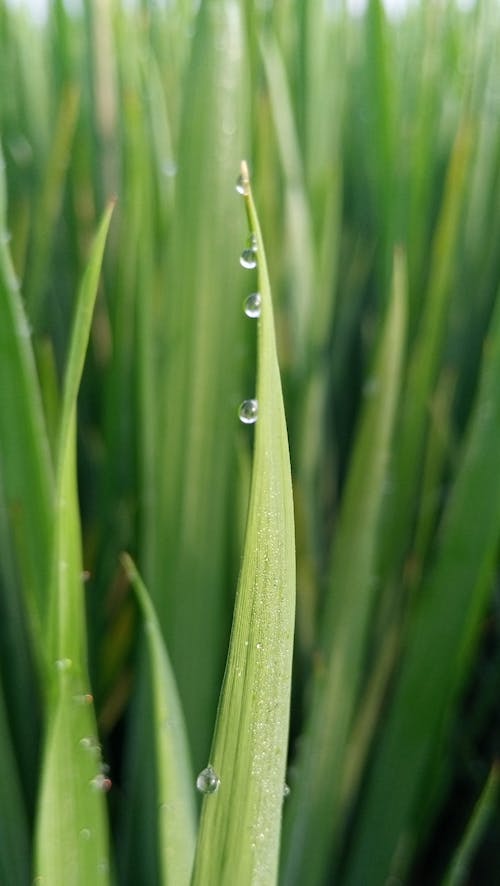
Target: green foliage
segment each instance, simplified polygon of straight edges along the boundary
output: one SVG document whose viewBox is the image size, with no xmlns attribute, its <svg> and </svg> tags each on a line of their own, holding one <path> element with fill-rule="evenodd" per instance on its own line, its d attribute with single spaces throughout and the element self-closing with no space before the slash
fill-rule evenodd
<svg viewBox="0 0 500 886">
<path fill-rule="evenodd" d="M 500 215 L 499 10 L 493 0 L 464 4 L 423 0 L 392 19 L 377 0 L 356 16 L 342 3 L 240 0 L 51 3 L 43 22 L 0 0 L 0 451 L 0 880 L 7 883 L 197 884 L 347 884 L 496 882 L 500 877 L 494 844 L 499 828 L 496 747 L 500 628 L 495 593 L 500 522 Z M 255 430 L 238 423 L 238 404 L 255 396 L 259 405 Z M 262 307 L 257 321 L 242 314 L 246 295 L 259 291 Z M 198 822 L 196 775 L 209 766 L 208 787 Z M 250 161 L 252 190 L 243 164 L 242 201 L 234 183 L 244 157 Z M 256 269 L 239 267 L 238 256 L 255 245 Z"/>
</svg>

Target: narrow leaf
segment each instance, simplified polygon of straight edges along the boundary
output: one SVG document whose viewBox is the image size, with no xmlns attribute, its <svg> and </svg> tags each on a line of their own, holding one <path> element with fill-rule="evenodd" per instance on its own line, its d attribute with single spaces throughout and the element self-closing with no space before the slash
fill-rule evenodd
<svg viewBox="0 0 500 886">
<path fill-rule="evenodd" d="M 0 469 L 5 497 L 15 537 L 17 560 L 23 584 L 24 601 L 34 633 L 33 637 L 38 646 L 44 605 L 43 600 L 49 577 L 52 494 L 52 467 L 39 387 L 30 337 L 30 330 L 10 256 L 6 223 L 6 191 L 3 158 L 0 152 L 0 369 L 1 373 L 0 396 Z"/>
<path fill-rule="evenodd" d="M 86 352 L 104 247 L 112 210 L 111 204 L 105 213 L 95 240 L 78 296 L 63 390 L 56 467 L 56 498 L 53 555 L 53 570 L 47 635 L 48 683 L 48 713 L 36 831 L 35 874 L 53 886 L 70 882 L 78 886 L 90 883 L 108 884 L 108 834 L 103 792 L 111 785 L 102 767 L 86 661 L 85 609 L 83 596 L 81 539 L 76 472 L 76 402 Z"/>
<path fill-rule="evenodd" d="M 157 617 L 147 591 L 130 557 L 123 555 L 122 562 L 136 593 L 143 615 L 152 684 L 154 720 L 153 728 L 155 743 L 158 786 L 158 821 L 161 879 L 163 886 L 181 886 L 189 883 L 194 856 L 196 825 L 194 798 L 194 786 L 184 721 L 175 681 Z"/>
<path fill-rule="evenodd" d="M 293 785 L 287 821 L 283 883 L 322 883 L 330 860 L 332 845 L 338 844 L 339 813 L 342 779 L 345 770 L 349 736 L 355 712 L 366 653 L 369 620 L 373 610 L 375 585 L 372 578 L 376 567 L 377 537 L 400 385 L 402 360 L 404 351 L 406 315 L 406 287 L 403 255 L 395 252 L 392 294 L 361 418 L 341 508 L 334 544 L 329 596 L 324 617 L 323 646 L 327 659 L 324 673 L 317 673 L 307 734 L 303 739 L 298 764 L 297 784 Z"/>
<path fill-rule="evenodd" d="M 204 800 L 193 882 L 199 886 L 223 886 L 231 884 L 275 884 L 277 874 L 288 735 L 295 599 L 295 560 L 293 510 L 290 467 L 284 411 L 276 348 L 270 287 L 262 238 L 248 179 L 246 164 L 242 164 L 242 184 L 250 229 L 255 239 L 261 307 L 258 329 L 257 419 L 251 492 L 243 560 L 238 584 L 232 632 L 210 763 L 220 783 L 219 789 Z"/>
<path fill-rule="evenodd" d="M 438 546 L 432 566 L 424 579 L 414 611 L 397 682 L 367 782 L 345 882 L 349 886 L 369 881 L 382 882 L 389 875 L 402 837 L 411 837 L 428 776 L 441 759 L 443 739 L 457 693 L 462 684 L 486 606 L 490 597 L 492 576 L 500 534 L 500 398 L 498 388 L 500 368 L 500 302 L 496 309 L 484 354 L 484 362 L 474 411 L 470 420 L 460 466 L 436 540 Z M 399 858 L 398 875 L 404 875 L 399 866 L 405 867 L 410 860 Z"/>
<path fill-rule="evenodd" d="M 454 856 L 448 872 L 443 882 L 443 886 L 462 886 L 466 883 L 472 860 L 487 827 L 497 807 L 500 787 L 500 766 L 497 761 L 492 767 L 490 773 L 468 823 L 467 827 Z"/>
</svg>

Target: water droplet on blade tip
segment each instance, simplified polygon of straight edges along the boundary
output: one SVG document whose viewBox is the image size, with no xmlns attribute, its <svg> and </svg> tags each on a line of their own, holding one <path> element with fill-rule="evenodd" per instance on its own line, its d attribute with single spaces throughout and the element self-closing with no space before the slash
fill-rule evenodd
<svg viewBox="0 0 500 886">
<path fill-rule="evenodd" d="M 241 173 L 237 179 L 236 186 L 236 190 L 239 194 L 244 196 L 248 194 L 248 182 Z"/>
</svg>

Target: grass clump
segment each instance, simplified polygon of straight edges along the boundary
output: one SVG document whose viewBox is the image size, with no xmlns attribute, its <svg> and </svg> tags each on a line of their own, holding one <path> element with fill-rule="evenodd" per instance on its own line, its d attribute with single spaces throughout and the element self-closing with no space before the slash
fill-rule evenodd
<svg viewBox="0 0 500 886">
<path fill-rule="evenodd" d="M 495 590 L 500 532 L 499 365 L 499 213 L 498 8 L 488 0 L 470 4 L 421 2 L 390 18 L 379 0 L 355 16 L 344 4 L 223 0 L 129 4 L 85 1 L 76 6 L 54 1 L 41 21 L 22 8 L 0 3 L 0 137 L 0 752 L 0 879 L 4 882 L 159 884 L 282 883 L 347 884 L 491 882 L 500 873 L 493 844 L 498 831 L 496 740 L 499 652 Z M 198 821 L 196 780 L 206 791 Z"/>
</svg>

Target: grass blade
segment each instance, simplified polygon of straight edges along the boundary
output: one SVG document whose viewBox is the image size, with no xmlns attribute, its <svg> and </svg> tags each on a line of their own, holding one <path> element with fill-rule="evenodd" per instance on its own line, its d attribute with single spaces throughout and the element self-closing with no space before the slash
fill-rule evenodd
<svg viewBox="0 0 500 886">
<path fill-rule="evenodd" d="M 136 593 L 143 616 L 148 650 L 153 696 L 154 726 L 158 790 L 158 819 L 161 878 L 162 886 L 181 886 L 189 883 L 194 855 L 196 826 L 194 798 L 194 785 L 189 757 L 189 750 L 182 712 L 173 674 L 156 614 L 147 591 L 130 557 L 123 555 L 122 562 Z"/>
<path fill-rule="evenodd" d="M 384 882 L 389 873 L 400 840 L 404 837 L 412 840 L 419 801 L 426 785 L 426 775 L 440 757 L 453 702 L 462 683 L 490 592 L 492 572 L 500 534 L 500 451 L 497 443 L 500 432 L 500 399 L 498 389 L 500 366 L 500 303 L 497 305 L 484 358 L 482 375 L 458 473 L 438 534 L 439 546 L 432 565 L 424 580 L 412 617 L 399 677 L 367 783 L 345 882 L 349 886 L 365 882 Z M 407 856 L 402 862 L 403 868 L 409 861 Z"/>
<path fill-rule="evenodd" d="M 238 586 L 230 646 L 210 761 L 221 781 L 218 792 L 204 800 L 193 882 L 205 886 L 222 886 L 232 884 L 275 884 L 277 873 L 288 734 L 295 598 L 295 560 L 293 510 L 289 455 L 280 379 L 276 350 L 271 295 L 262 238 L 250 188 L 246 166 L 242 163 L 242 177 L 250 229 L 256 239 L 259 281 L 262 304 L 259 322 L 257 395 L 258 405 L 252 482 L 244 554 Z"/>
<path fill-rule="evenodd" d="M 472 859 L 491 817 L 497 807 L 500 787 L 500 766 L 497 761 L 493 766 L 469 821 L 462 840 L 458 846 L 448 872 L 443 882 L 443 886 L 463 886 L 467 879 Z"/>
<path fill-rule="evenodd" d="M 30 851 L 28 831 L 28 824 L 9 726 L 5 704 L 3 687 L 0 683 L 0 783 L 2 787 L 0 794 L 0 819 L 2 823 L 0 830 L 0 881 L 4 883 L 22 884 L 29 882 L 29 869 Z"/>
<path fill-rule="evenodd" d="M 0 152 L 0 364 L 2 381 L 0 385 L 0 468 L 4 493 L 13 529 L 17 552 L 17 562 L 21 575 L 25 597 L 24 602 L 31 625 L 36 646 L 40 643 L 44 595 L 49 579 L 49 556 L 51 532 L 52 484 L 52 467 L 40 393 L 28 324 L 10 257 L 6 224 L 6 188 L 4 175 L 3 158 Z"/>
<path fill-rule="evenodd" d="M 36 833 L 35 875 L 56 886 L 66 884 L 108 883 L 108 845 L 107 824 L 103 793 L 110 785 L 100 765 L 100 751 L 86 665 L 85 609 L 83 596 L 81 539 L 76 472 L 76 403 L 89 335 L 104 246 L 112 210 L 111 204 L 104 216 L 97 234 L 79 292 L 64 382 L 56 465 L 56 493 L 52 580 L 47 633 L 48 687 L 48 710 Z"/>
<path fill-rule="evenodd" d="M 324 674 L 317 674 L 307 734 L 302 743 L 298 764 L 298 783 L 293 786 L 286 822 L 284 883 L 321 884 L 331 856 L 331 848 L 338 840 L 340 792 L 346 757 L 349 732 L 353 721 L 366 649 L 368 625 L 374 602 L 373 572 L 376 567 L 377 533 L 386 481 L 388 460 L 398 399 L 405 340 L 406 308 L 406 286 L 403 255 L 396 251 L 391 299 L 370 382 L 373 388 L 366 401 L 357 435 L 334 543 L 329 597 L 324 616 L 323 648 L 327 657 Z"/>
</svg>

